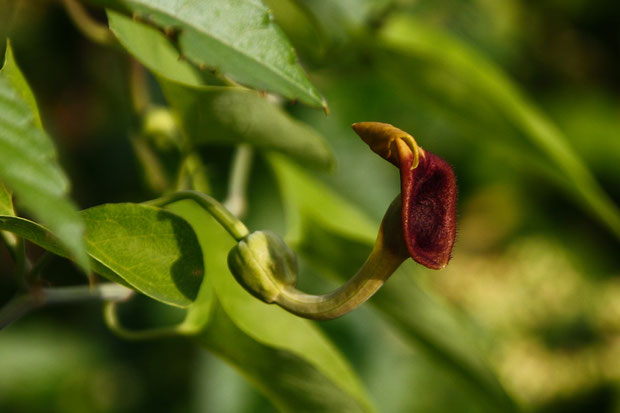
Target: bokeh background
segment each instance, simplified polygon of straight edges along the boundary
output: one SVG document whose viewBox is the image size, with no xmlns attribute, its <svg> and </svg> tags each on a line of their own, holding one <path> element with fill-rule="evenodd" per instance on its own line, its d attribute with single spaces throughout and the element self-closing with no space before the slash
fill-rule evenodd
<svg viewBox="0 0 620 413">
<path fill-rule="evenodd" d="M 501 0 L 401 0 L 268 0 L 277 20 L 299 53 L 300 60 L 329 104 L 330 116 L 298 104 L 286 104 L 288 111 L 323 134 L 339 162 L 334 172 L 311 172 L 378 223 L 398 188 L 398 171 L 370 152 L 349 128 L 354 121 L 389 121 L 414 135 L 421 145 L 452 163 L 459 182 L 459 229 L 453 259 L 445 271 L 415 270 L 421 289 L 472 330 L 496 375 L 510 396 L 524 409 L 539 412 L 620 412 L 620 230 L 602 211 L 620 203 L 620 3 L 612 0 Z M 109 332 L 102 321 L 100 304 L 82 304 L 39 310 L 0 333 L 0 412 L 269 412 L 275 409 L 232 368 L 190 341 L 178 339 L 128 343 Z M 154 197 L 129 138 L 139 127 L 128 93 L 132 61 L 121 49 L 94 44 L 77 30 L 59 1 L 18 1 L 10 32 L 17 60 L 37 97 L 48 133 L 55 138 L 62 162 L 73 183 L 73 197 L 82 208 L 107 202 L 140 201 Z M 483 411 L 478 397 L 454 370 L 400 337 L 367 305 L 347 317 L 319 324 L 354 366 L 379 409 L 384 412 Z M 248 226 L 284 232 L 284 221 L 275 179 L 259 155 L 253 165 L 249 193 Z M 223 194 L 232 148 L 216 147 L 202 149 L 214 194 Z M 167 317 L 165 308 L 140 298 L 126 310 L 128 322 L 140 325 Z M 84 278 L 69 263 L 57 258 L 45 277 L 52 286 L 82 283 Z M 0 246 L 0 301 L 5 302 L 14 291 L 9 254 Z M 150 79 L 151 93 L 162 105 L 166 104 L 154 80 Z M 312 262 L 305 269 L 312 289 Z M 93 15 L 104 21 L 104 13 L 92 8 Z M 582 167 L 596 179 L 583 179 Z M 591 201 L 592 192 L 606 201 Z M 457 335 L 449 338 L 458 344 L 463 338 Z"/>
</svg>

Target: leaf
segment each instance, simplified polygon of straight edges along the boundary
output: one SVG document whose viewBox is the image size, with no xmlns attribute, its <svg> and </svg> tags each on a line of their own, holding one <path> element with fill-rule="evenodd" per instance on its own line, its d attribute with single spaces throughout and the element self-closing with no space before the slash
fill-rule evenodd
<svg viewBox="0 0 620 413">
<path fill-rule="evenodd" d="M 308 383 L 307 391 L 319 400 L 323 398 L 327 405 L 333 392 L 342 400 L 335 405 L 341 405 L 346 401 L 347 410 L 323 410 L 327 411 L 371 411 L 372 409 L 356 376 L 342 356 L 313 323 L 295 316 L 274 305 L 265 304 L 252 296 L 236 283 L 227 266 L 227 256 L 235 241 L 227 233 L 209 214 L 191 202 L 183 201 L 172 205 L 171 210 L 184 218 L 192 225 L 198 236 L 203 249 L 206 270 L 223 310 L 241 332 L 264 346 L 272 348 L 280 354 L 290 353 L 289 358 L 303 360 L 323 375 L 329 380 L 329 386 Z M 280 394 L 272 394 L 259 384 L 254 384 L 276 403 L 287 396 Z M 274 376 L 279 364 L 260 367 L 270 371 L 276 381 L 285 379 Z M 260 360 L 255 360 L 246 367 L 255 369 Z M 315 393 L 320 390 L 331 389 L 328 394 Z M 290 406 L 284 411 L 299 411 Z M 296 399 L 292 398 L 291 403 Z"/>
<path fill-rule="evenodd" d="M 155 299 L 168 304 L 184 307 L 189 305 L 196 299 L 203 277 L 202 253 L 195 234 L 192 229 L 184 220 L 169 212 L 155 207 L 128 203 L 103 205 L 88 209 L 82 212 L 87 228 L 87 242 L 89 254 L 97 261 L 114 272 L 139 291 Z"/>
<path fill-rule="evenodd" d="M 281 109 L 253 91 L 229 87 L 192 87 L 160 78 L 160 84 L 169 103 L 178 116 L 183 130 L 192 141 L 199 144 L 225 144 L 234 145 L 244 142 L 249 143 L 261 149 L 275 150 L 322 168 L 329 168 L 333 162 L 332 154 L 321 136 L 310 127 L 292 118 Z"/>
<path fill-rule="evenodd" d="M 171 2 L 164 0 L 128 0 L 100 1 L 96 2 L 131 15 L 136 19 L 144 21 L 168 33 L 183 57 L 200 67 L 204 65 L 252 88 L 271 91 L 290 99 L 296 99 L 312 106 L 325 107 L 325 102 L 310 82 L 299 64 L 294 50 L 278 26 L 274 23 L 270 10 L 259 0 L 209 0 L 189 2 Z M 123 37 L 127 32 L 118 31 L 124 45 L 133 45 L 137 42 Z M 144 53 L 140 52 L 135 55 L 145 57 Z M 137 49 L 127 49 L 133 52 Z"/>
<path fill-rule="evenodd" d="M 15 62 L 10 44 L 8 43 L 4 66 L 0 72 L 0 179 L 15 193 L 20 205 L 45 224 L 58 238 L 71 254 L 71 258 L 76 261 L 85 272 L 89 273 L 89 263 L 84 242 L 84 225 L 74 205 L 68 197 L 69 182 L 57 161 L 57 155 L 51 139 L 41 128 L 41 122 L 34 97 L 24 78 Z"/>
<path fill-rule="evenodd" d="M 182 219 L 172 213 L 155 207 L 137 204 L 108 204 L 88 209 L 82 212 L 87 228 L 87 245 L 94 269 L 98 273 L 111 280 L 133 288 L 159 301 L 181 307 L 187 307 L 196 299 L 203 276 L 202 252 L 192 228 Z M 45 227 L 24 218 L 9 216 L 0 216 L 0 229 L 12 232 L 60 256 L 69 257 L 65 248 Z"/>
<path fill-rule="evenodd" d="M 571 148 L 562 132 L 527 99 L 520 90 L 501 69 L 471 48 L 456 39 L 413 18 L 401 15 L 391 18 L 380 32 L 380 44 L 388 49 L 397 51 L 405 55 L 420 57 L 423 61 L 432 63 L 453 74 L 466 83 L 472 96 L 483 97 L 507 116 L 553 164 L 566 177 L 565 188 L 582 203 L 620 239 L 620 212 L 617 207 L 600 186 L 588 168 L 581 159 Z"/>
<path fill-rule="evenodd" d="M 358 270 L 351 265 L 361 265 L 375 242 L 371 232 L 377 233 L 379 226 L 378 221 L 372 231 L 369 227 L 371 222 L 361 211 L 329 189 L 283 159 L 271 156 L 269 160 L 275 172 L 282 192 L 287 220 L 290 224 L 294 235 L 296 250 L 305 257 L 312 266 L 344 282 Z M 464 325 L 466 320 L 458 319 L 446 308 L 422 292 L 416 284 L 413 271 L 415 264 L 409 259 L 368 302 L 378 308 L 403 336 L 424 349 L 436 360 L 467 380 L 484 400 L 505 411 L 515 410 L 514 405 L 491 372 L 478 348 L 473 335 Z M 321 203 L 316 202 L 316 196 L 319 192 Z"/>
<path fill-rule="evenodd" d="M 196 85 L 204 84 L 202 76 L 197 67 L 186 60 L 179 59 L 179 53 L 166 36 L 155 28 L 135 21 L 125 15 L 108 10 L 107 14 L 109 26 L 120 42 L 131 54 L 151 71 L 165 77 L 185 84 Z"/>
<path fill-rule="evenodd" d="M 219 305 L 215 310 L 208 328 L 198 339 L 201 344 L 233 365 L 282 412 L 314 412 L 319 413 L 340 412 L 356 412 L 367 411 L 351 400 L 350 396 L 337 386 L 318 368 L 299 355 L 286 349 L 268 346 L 252 338 L 237 326 Z"/>
</svg>

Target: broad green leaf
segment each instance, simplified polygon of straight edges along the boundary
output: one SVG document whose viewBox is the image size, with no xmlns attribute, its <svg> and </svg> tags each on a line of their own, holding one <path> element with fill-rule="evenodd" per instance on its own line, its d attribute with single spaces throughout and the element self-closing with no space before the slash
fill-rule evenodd
<svg viewBox="0 0 620 413">
<path fill-rule="evenodd" d="M 602 189 L 580 157 L 569 146 L 563 133 L 529 100 L 501 69 L 471 48 L 443 31 L 432 28 L 422 22 L 408 16 L 400 15 L 390 19 L 381 31 L 379 41 L 382 46 L 410 56 L 415 56 L 427 62 L 437 65 L 455 75 L 469 86 L 471 95 L 484 98 L 511 120 L 566 178 L 564 182 L 566 190 L 581 202 L 620 239 L 620 210 Z"/>
<path fill-rule="evenodd" d="M 159 301 L 181 307 L 187 307 L 196 299 L 203 277 L 202 252 L 192 228 L 182 219 L 166 210 L 139 204 L 108 204 L 81 211 L 87 228 L 87 246 L 94 270 L 106 278 L 133 288 Z M 9 216 L 0 216 L 0 230 L 9 231 L 42 247 L 57 255 L 68 257 L 67 249 L 44 227 L 24 218 Z M 201 314 L 194 314 L 199 318 Z"/>
<path fill-rule="evenodd" d="M 41 127 L 41 122 L 34 97 L 15 61 L 9 44 L 6 51 L 5 63 L 0 73 L 0 178 L 13 192 L 21 205 L 50 229 L 70 253 L 72 258 L 88 273 L 89 262 L 84 243 L 84 225 L 76 209 L 68 197 L 69 182 L 57 161 L 56 151 L 51 140 Z"/>
<path fill-rule="evenodd" d="M 142 20 L 168 33 L 183 57 L 199 67 L 206 67 L 224 74 L 241 83 L 256 89 L 271 91 L 290 99 L 295 99 L 313 106 L 325 106 L 325 102 L 310 82 L 299 64 L 294 50 L 280 29 L 274 22 L 270 10 L 259 0 L 206 0 L 190 2 L 172 2 L 165 0 L 94 0 L 102 4 L 133 16 L 137 20 Z M 133 44 L 136 40 L 120 40 L 126 45 Z M 125 32 L 117 32 L 122 37 Z"/>
<path fill-rule="evenodd" d="M 280 108 L 261 96 L 257 92 L 231 87 L 195 87 L 160 79 L 160 84 L 169 103 L 178 116 L 183 130 L 190 139 L 197 144 L 226 144 L 233 145 L 244 142 L 249 143 L 261 149 L 274 150 L 326 169 L 331 166 L 333 161 L 331 153 L 322 137 L 310 127 L 292 118 Z"/>
<path fill-rule="evenodd" d="M 206 212 L 190 201 L 184 201 L 171 206 L 172 210 L 190 222 L 197 234 L 203 249 L 207 276 L 213 287 L 224 311 L 240 331 L 254 340 L 283 354 L 289 353 L 309 364 L 328 379 L 330 384 L 306 390 L 312 393 L 323 388 L 333 389 L 327 394 L 313 393 L 317 399 L 332 397 L 332 393 L 337 394 L 341 400 L 338 405 L 346 402 L 347 409 L 334 411 L 368 411 L 372 409 L 356 376 L 342 356 L 313 323 L 295 316 L 274 305 L 265 304 L 252 296 L 239 286 L 228 269 L 227 262 L 228 251 L 234 246 L 234 241 L 222 227 Z M 289 396 L 271 394 L 263 388 L 267 396 L 275 400 Z M 279 368 L 276 363 L 270 367 L 274 374 Z M 297 411 L 291 406 L 284 411 Z"/>
<path fill-rule="evenodd" d="M 374 243 L 373 233 L 377 233 L 379 226 L 378 221 L 372 230 L 370 220 L 358 209 L 324 185 L 316 181 L 298 168 L 278 157 L 270 157 L 270 162 L 275 172 L 282 192 L 287 218 L 295 240 L 295 247 L 308 261 L 312 266 L 343 282 L 355 273 L 354 265 L 361 265 Z M 507 411 L 514 408 L 512 403 L 489 369 L 471 333 L 464 325 L 466 320 L 460 320 L 449 310 L 423 293 L 416 284 L 412 269 L 416 264 L 408 260 L 386 283 L 369 303 L 376 306 L 397 329 L 405 337 L 428 351 L 432 357 L 466 379 L 488 403 Z M 320 202 L 316 202 L 316 196 L 320 193 Z"/>
<path fill-rule="evenodd" d="M 208 328 L 198 339 L 201 344 L 236 367 L 246 378 L 274 404 L 279 411 L 292 413 L 303 412 L 329 413 L 354 412 L 368 411 L 352 400 L 350 395 L 334 384 L 333 380 L 305 358 L 287 349 L 267 345 L 250 336 L 236 325 L 222 307 L 217 306 Z"/>
<path fill-rule="evenodd" d="M 186 60 L 179 59 L 179 52 L 164 34 L 153 27 L 133 20 L 129 17 L 109 10 L 107 14 L 109 26 L 120 42 L 131 54 L 151 71 L 167 78 L 175 80 L 185 84 L 200 85 L 204 83 L 203 78 L 198 68 Z"/>
<path fill-rule="evenodd" d="M 82 212 L 87 228 L 87 243 L 89 254 L 97 261 L 117 274 L 133 287 L 151 297 L 168 304 L 184 307 L 189 305 L 196 299 L 203 277 L 202 253 L 196 237 L 191 227 L 182 219 L 167 211 L 146 205 L 132 204 L 109 204 L 88 209 Z"/>
</svg>

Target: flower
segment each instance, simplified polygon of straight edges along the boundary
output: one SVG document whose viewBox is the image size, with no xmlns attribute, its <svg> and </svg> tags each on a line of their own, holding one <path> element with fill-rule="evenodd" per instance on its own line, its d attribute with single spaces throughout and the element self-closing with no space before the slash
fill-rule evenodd
<svg viewBox="0 0 620 413">
<path fill-rule="evenodd" d="M 372 150 L 399 168 L 401 180 L 401 215 L 402 235 L 409 255 L 417 262 L 431 269 L 443 269 L 450 259 L 456 233 L 456 211 L 457 191 L 455 175 L 450 165 L 438 156 L 419 147 L 411 135 L 389 124 L 376 122 L 360 122 L 352 125 L 353 129 Z"/>
</svg>

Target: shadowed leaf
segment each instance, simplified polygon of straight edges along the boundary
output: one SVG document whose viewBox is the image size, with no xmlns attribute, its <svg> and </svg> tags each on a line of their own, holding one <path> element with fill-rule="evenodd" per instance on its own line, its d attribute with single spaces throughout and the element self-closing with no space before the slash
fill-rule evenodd
<svg viewBox="0 0 620 413">
<path fill-rule="evenodd" d="M 57 155 L 52 141 L 43 130 L 33 94 L 15 62 L 10 44 L 6 51 L 5 63 L 0 73 L 0 179 L 12 190 L 21 206 L 48 227 L 65 247 L 72 257 L 84 271 L 89 272 L 89 263 L 84 242 L 84 224 L 69 196 L 69 181 L 57 161 Z"/>
</svg>

